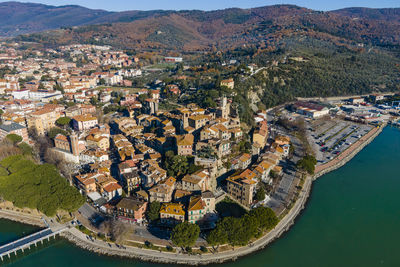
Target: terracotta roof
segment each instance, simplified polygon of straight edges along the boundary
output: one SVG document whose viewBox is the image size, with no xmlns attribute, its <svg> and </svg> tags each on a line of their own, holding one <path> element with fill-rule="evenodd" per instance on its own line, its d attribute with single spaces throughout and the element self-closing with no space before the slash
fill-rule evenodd
<svg viewBox="0 0 400 267">
<path fill-rule="evenodd" d="M 280 166 L 275 166 L 273 169 L 274 171 L 279 173 L 280 172 L 281 172 L 283 168 Z"/>
<path fill-rule="evenodd" d="M 176 179 L 172 177 L 169 177 L 169 178 L 162 182 L 164 184 L 168 186 L 173 187 L 176 181 Z"/>
<path fill-rule="evenodd" d="M 185 214 L 185 210 L 184 212 L 183 206 L 182 204 L 174 203 L 164 203 L 161 208 L 160 211 L 160 213 L 164 213 L 168 214 L 179 215 L 184 216 Z"/>
<path fill-rule="evenodd" d="M 182 178 L 182 182 L 188 182 L 186 183 L 196 184 L 200 183 L 203 179 L 203 178 L 191 175 L 187 175 Z"/>
<path fill-rule="evenodd" d="M 138 191 L 136 193 L 137 196 L 140 196 L 146 199 L 147 201 L 148 197 L 148 193 L 146 191 L 142 190 Z"/>
<path fill-rule="evenodd" d="M 174 199 L 178 199 L 186 196 L 190 196 L 192 193 L 192 192 L 184 190 L 178 189 L 177 189 L 174 194 Z"/>
<path fill-rule="evenodd" d="M 56 140 L 60 140 L 63 141 L 68 142 L 68 139 L 65 135 L 61 134 L 57 134 L 55 138 Z"/>
<path fill-rule="evenodd" d="M 207 115 L 197 114 L 199 115 L 193 115 L 189 117 L 189 119 L 194 120 L 198 120 L 209 119 L 209 116 Z"/>
<path fill-rule="evenodd" d="M 240 161 L 245 162 L 251 159 L 251 155 L 247 153 L 243 153 L 245 154 L 242 154 L 239 158 Z"/>
<path fill-rule="evenodd" d="M 119 184 L 115 183 L 112 183 L 108 185 L 103 188 L 104 190 L 108 192 L 112 192 L 122 188 Z"/>
<path fill-rule="evenodd" d="M 184 135 L 176 136 L 177 144 L 179 146 L 189 146 L 193 145 L 194 140 L 194 136 L 191 134 L 188 134 Z"/>
<path fill-rule="evenodd" d="M 83 115 L 74 116 L 73 119 L 77 121 L 90 121 L 97 120 L 97 118 L 87 114 Z"/>
<path fill-rule="evenodd" d="M 201 195 L 203 199 L 210 198 L 215 198 L 214 194 L 210 191 L 203 191 Z"/>
<path fill-rule="evenodd" d="M 120 199 L 122 200 L 115 206 L 118 208 L 120 208 L 132 210 L 136 211 L 143 207 L 144 204 L 145 206 L 145 202 L 138 199 L 137 198 L 127 197 L 127 198 Z"/>
<path fill-rule="evenodd" d="M 240 176 L 244 178 L 251 179 L 255 178 L 256 176 L 256 174 L 249 169 L 247 169 L 241 173 Z"/>
<path fill-rule="evenodd" d="M 203 210 L 205 207 L 206 206 L 204 202 L 201 197 L 202 196 L 193 196 L 195 197 L 191 197 L 188 207 L 188 211 Z"/>
</svg>

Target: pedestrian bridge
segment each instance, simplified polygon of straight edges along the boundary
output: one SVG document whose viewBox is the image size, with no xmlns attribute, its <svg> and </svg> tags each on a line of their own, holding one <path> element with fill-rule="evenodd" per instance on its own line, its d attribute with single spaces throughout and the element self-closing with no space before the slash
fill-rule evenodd
<svg viewBox="0 0 400 267">
<path fill-rule="evenodd" d="M 33 245 L 37 246 L 39 242 L 43 243 L 43 241 L 47 239 L 49 242 L 51 237 L 55 238 L 56 236 L 67 229 L 68 228 L 64 227 L 57 231 L 52 232 L 52 229 L 48 228 L 45 229 L 30 235 L 24 237 L 17 240 L 4 245 L 0 247 L 0 260 L 3 261 L 5 256 L 6 257 L 11 258 L 12 253 L 13 254 L 17 255 L 17 253 L 20 249 L 23 253 L 24 250 L 28 249 Z"/>
</svg>

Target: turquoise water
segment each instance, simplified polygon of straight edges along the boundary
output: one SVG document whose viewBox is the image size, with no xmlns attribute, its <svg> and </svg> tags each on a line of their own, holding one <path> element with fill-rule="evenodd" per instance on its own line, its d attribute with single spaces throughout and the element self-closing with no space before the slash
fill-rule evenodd
<svg viewBox="0 0 400 267">
<path fill-rule="evenodd" d="M 224 267 L 259 266 L 366 266 L 400 266 L 400 254 L 398 250 L 400 237 L 400 130 L 393 128 L 386 128 L 378 138 L 344 167 L 322 177 L 314 184 L 311 196 L 306 208 L 289 232 L 266 249 L 232 263 L 223 264 Z M 64 241 L 58 241 L 25 257 L 13 261 L 9 266 L 27 267 L 32 266 L 94 266 L 98 267 L 109 266 L 166 266 L 125 259 L 99 256 L 80 249 Z M 24 232 L 28 232 L 35 228 L 0 220 L 0 243 L 10 240 Z"/>
</svg>

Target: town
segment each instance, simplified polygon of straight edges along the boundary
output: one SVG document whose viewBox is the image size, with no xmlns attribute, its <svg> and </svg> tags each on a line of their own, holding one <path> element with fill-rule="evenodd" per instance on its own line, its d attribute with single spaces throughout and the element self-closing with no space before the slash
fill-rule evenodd
<svg viewBox="0 0 400 267">
<path fill-rule="evenodd" d="M 289 211 L 297 199 L 307 174 L 312 175 L 317 167 L 335 159 L 372 130 L 399 115 L 400 97 L 394 93 L 325 99 L 301 99 L 271 108 L 254 108 L 250 119 L 244 120 L 240 105 L 236 100 L 235 80 L 229 75 L 218 80 L 219 92 L 214 98 L 206 98 L 202 104 L 191 101 L 198 88 L 181 85 L 188 77 L 185 72 L 197 67 L 195 62 L 186 62 L 183 56 L 157 55 L 155 65 L 146 58 L 105 46 L 79 44 L 49 49 L 31 49 L 27 52 L 20 43 L 2 43 L 0 47 L 0 112 L 1 116 L 0 137 L 2 141 L 28 145 L 38 154 L 38 162 L 54 164 L 72 187 L 76 187 L 87 201 L 74 215 L 74 221 L 85 234 L 88 230 L 108 236 L 107 224 L 117 220 L 126 230 L 119 233 L 120 243 L 170 246 L 170 235 L 175 233 L 176 226 L 185 222 L 199 226 L 200 233 L 195 237 L 193 245 L 208 247 L 213 240 L 206 234 L 222 227 L 225 217 L 239 217 L 260 207 L 272 208 L 276 221 L 266 228 L 271 228 Z M 243 79 L 260 71 L 253 63 L 243 73 Z M 13 155 L 13 150 L 1 149 L 1 158 Z M 228 68 L 239 64 L 235 59 L 222 63 Z M 245 245 L 253 236 L 235 244 Z M 189 247 L 184 241 L 182 247 Z"/>
</svg>

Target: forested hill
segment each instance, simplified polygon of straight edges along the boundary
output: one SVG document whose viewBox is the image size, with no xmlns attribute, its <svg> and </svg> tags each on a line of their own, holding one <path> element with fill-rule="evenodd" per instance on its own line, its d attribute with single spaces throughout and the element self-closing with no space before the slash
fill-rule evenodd
<svg viewBox="0 0 400 267">
<path fill-rule="evenodd" d="M 111 12 L 103 10 L 99 10 L 91 9 L 76 5 L 55 6 L 32 3 L 10 2 L 2 2 L 0 5 L 0 36 L 4 37 L 37 32 L 65 27 L 114 22 L 125 22 L 152 16 L 158 14 L 166 13 L 162 11 L 137 11 Z"/>
<path fill-rule="evenodd" d="M 348 8 L 332 11 L 332 13 L 338 14 L 344 16 L 350 17 L 354 19 L 361 19 L 359 18 L 370 20 L 377 20 L 389 22 L 399 23 L 400 21 L 400 8 L 387 8 L 377 9 L 369 8 L 355 7 L 353 8 Z"/>
<path fill-rule="evenodd" d="M 91 10 L 76 6 L 50 7 L 41 5 L 38 11 L 32 15 L 33 9 L 18 8 L 18 12 L 10 12 L 6 14 L 7 8 L 2 8 L 0 3 L 0 14 L 5 15 L 0 18 L 0 35 L 6 27 L 8 36 L 18 33 L 33 32 L 61 27 L 62 29 L 20 36 L 18 40 L 39 42 L 48 45 L 57 45 L 81 42 L 111 45 L 124 48 L 130 48 L 167 49 L 185 51 L 219 49 L 224 49 L 246 45 L 258 45 L 273 46 L 283 37 L 295 35 L 306 35 L 321 39 L 332 39 L 345 43 L 355 42 L 385 46 L 400 46 L 400 20 L 399 9 L 367 9 L 357 8 L 326 12 L 316 11 L 291 5 L 278 5 L 247 9 L 234 8 L 212 11 L 200 11 L 196 10 L 184 11 L 142 11 L 110 12 L 99 10 Z M 23 4 L 13 2 L 10 6 Z M 83 24 L 87 26 L 70 27 Z M 24 28 L 18 25 L 29 25 Z"/>
</svg>

